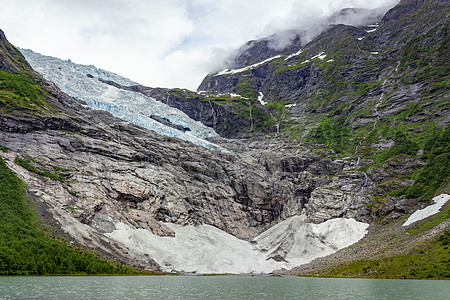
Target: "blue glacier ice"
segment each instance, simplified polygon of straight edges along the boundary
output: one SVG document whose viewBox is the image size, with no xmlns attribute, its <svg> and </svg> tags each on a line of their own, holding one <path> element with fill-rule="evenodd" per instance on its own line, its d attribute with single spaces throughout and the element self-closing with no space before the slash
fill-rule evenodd
<svg viewBox="0 0 450 300">
<path fill-rule="evenodd" d="M 216 145 L 207 141 L 208 138 L 218 137 L 217 133 L 212 129 L 192 119 L 183 112 L 137 92 L 120 89 L 99 80 L 111 81 L 124 86 L 132 86 L 138 84 L 112 72 L 97 68 L 92 65 L 82 65 L 74 63 L 69 60 L 62 60 L 54 57 L 42 55 L 27 49 L 19 49 L 33 68 L 47 79 L 53 82 L 64 92 L 73 97 L 84 101 L 93 109 L 99 109 L 108 111 L 114 116 L 134 124 L 151 130 L 163 135 L 179 138 L 210 149 L 221 149 Z M 165 118 L 173 124 L 182 126 L 189 129 L 185 132 L 165 125 L 151 118 L 151 115 Z"/>
</svg>

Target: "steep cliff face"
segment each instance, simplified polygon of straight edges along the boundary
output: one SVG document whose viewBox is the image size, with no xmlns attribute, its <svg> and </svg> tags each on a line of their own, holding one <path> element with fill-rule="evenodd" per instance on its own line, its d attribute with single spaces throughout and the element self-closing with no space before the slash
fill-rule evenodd
<svg viewBox="0 0 450 300">
<path fill-rule="evenodd" d="M 159 101 L 186 113 L 189 117 L 205 125 L 214 129 L 220 136 L 228 138 L 239 138 L 246 135 L 249 121 L 248 118 L 244 117 L 240 114 L 226 108 L 226 105 L 221 104 L 219 99 L 205 97 L 203 94 L 187 90 L 175 89 L 153 88 L 138 85 L 131 88 L 133 90 L 153 98 Z M 227 95 L 230 100 L 232 96 Z"/>
</svg>

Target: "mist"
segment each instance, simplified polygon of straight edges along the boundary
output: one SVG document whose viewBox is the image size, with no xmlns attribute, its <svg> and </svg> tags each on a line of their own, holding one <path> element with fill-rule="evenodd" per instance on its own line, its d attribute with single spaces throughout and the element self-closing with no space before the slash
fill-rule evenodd
<svg viewBox="0 0 450 300">
<path fill-rule="evenodd" d="M 271 43 L 271 47 L 281 49 L 290 43 L 295 36 L 292 32 L 302 34 L 302 42 L 310 40 L 327 26 L 327 19 L 342 8 L 355 7 L 385 11 L 399 1 L 389 0 L 317 0 L 313 4 L 305 0 L 246 0 L 226 0 L 222 1 L 210 0 L 149 0 L 145 1 L 131 0 L 98 0 L 94 1 L 50 0 L 0 0 L 0 25 L 10 42 L 21 48 L 27 48 L 40 53 L 83 64 L 92 65 L 126 76 L 132 80 L 151 87 L 186 88 L 195 90 L 205 76 L 212 71 L 225 66 L 237 49 L 248 41 L 263 38 L 276 32 L 281 33 Z M 354 25 L 360 25 L 370 21 L 371 13 L 350 14 L 335 17 L 334 21 Z"/>
</svg>

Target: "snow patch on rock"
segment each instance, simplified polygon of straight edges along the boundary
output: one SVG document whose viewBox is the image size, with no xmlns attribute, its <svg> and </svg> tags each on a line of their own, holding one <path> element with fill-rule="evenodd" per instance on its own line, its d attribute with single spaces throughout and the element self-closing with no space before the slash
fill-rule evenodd
<svg viewBox="0 0 450 300">
<path fill-rule="evenodd" d="M 293 54 L 288 55 L 285 59 L 286 60 L 288 60 L 293 57 L 300 55 L 302 53 L 302 49 L 299 50 L 299 51 Z"/>
<path fill-rule="evenodd" d="M 257 98 L 261 105 L 265 106 L 268 102 L 263 101 L 263 98 L 264 96 L 262 92 L 259 92 L 258 98 Z"/>
<path fill-rule="evenodd" d="M 304 216 L 294 216 L 274 226 L 254 239 L 257 248 L 266 251 L 267 259 L 283 259 L 289 269 L 290 268 L 307 263 L 318 257 L 329 255 L 356 242 L 365 236 L 369 224 L 358 222 L 353 219 L 345 219 L 341 218 L 328 220 L 328 221 L 318 224 L 304 222 Z"/>
<path fill-rule="evenodd" d="M 219 94 L 223 96 L 229 95 L 231 98 L 235 98 L 248 99 L 248 98 L 238 94 L 234 93 L 230 93 L 228 94 Z"/>
<path fill-rule="evenodd" d="M 281 55 L 278 55 L 267 59 L 263 61 L 243 68 L 237 69 L 231 69 L 233 70 L 226 69 L 215 74 L 214 76 L 227 75 L 231 74 L 235 74 L 250 70 L 266 63 L 275 59 L 281 58 Z"/>
<path fill-rule="evenodd" d="M 320 52 L 320 53 L 310 58 L 312 60 L 317 58 L 323 60 L 327 55 L 323 53 L 325 52 Z"/>
<path fill-rule="evenodd" d="M 160 237 L 144 229 L 135 229 L 123 223 L 117 223 L 115 231 L 105 234 L 117 241 L 121 242 L 131 250 L 141 255 L 146 255 L 158 262 L 165 271 L 177 271 L 208 274 L 215 273 L 229 273 L 233 274 L 256 273 L 269 273 L 277 269 L 284 268 L 288 269 L 309 262 L 318 257 L 330 254 L 359 240 L 365 235 L 368 224 L 358 222 L 352 219 L 333 219 L 320 224 L 305 223 L 305 216 L 294 216 L 276 225 L 255 238 L 250 242 L 239 239 L 211 225 L 183 226 L 170 223 L 164 223 L 175 232 L 175 237 Z"/>
<path fill-rule="evenodd" d="M 446 194 L 441 194 L 441 195 L 434 197 L 433 200 L 435 203 L 426 207 L 426 208 L 418 210 L 411 215 L 402 226 L 407 226 L 415 222 L 422 220 L 439 212 L 443 205 L 447 203 L 448 200 L 450 200 L 450 195 Z"/>
</svg>

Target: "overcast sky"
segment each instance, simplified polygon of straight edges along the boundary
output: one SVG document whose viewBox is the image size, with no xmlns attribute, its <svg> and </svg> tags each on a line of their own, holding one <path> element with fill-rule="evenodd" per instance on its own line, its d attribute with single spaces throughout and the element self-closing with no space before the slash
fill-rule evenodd
<svg viewBox="0 0 450 300">
<path fill-rule="evenodd" d="M 77 63 L 92 65 L 114 72 L 145 85 L 152 87 L 177 87 L 195 90 L 207 73 L 218 68 L 229 53 L 247 41 L 268 35 L 279 29 L 297 27 L 321 16 L 329 15 L 341 8 L 352 7 L 374 8 L 382 6 L 393 6 L 398 0 L 214 0 L 0 0 L 0 27 L 5 33 L 10 42 L 19 47 L 28 48 L 39 53 L 73 61 Z"/>
</svg>

